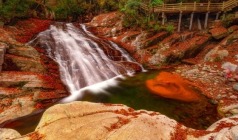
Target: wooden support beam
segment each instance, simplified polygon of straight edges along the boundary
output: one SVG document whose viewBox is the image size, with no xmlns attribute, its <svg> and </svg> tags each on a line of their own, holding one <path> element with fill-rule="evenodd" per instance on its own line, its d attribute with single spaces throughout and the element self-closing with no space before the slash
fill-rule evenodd
<svg viewBox="0 0 238 140">
<path fill-rule="evenodd" d="M 178 28 L 178 32 L 182 31 L 181 30 L 181 26 L 182 18 L 182 11 L 180 11 L 179 18 Z"/>
<path fill-rule="evenodd" d="M 200 31 L 202 29 L 201 22 L 199 18 L 197 18 L 198 28 Z"/>
<path fill-rule="evenodd" d="M 165 23 L 165 14 L 166 13 L 162 12 L 162 25 L 166 24 Z"/>
<path fill-rule="evenodd" d="M 193 21 L 194 13 L 193 11 L 191 14 L 190 21 L 189 31 L 190 30 L 192 30 Z"/>
<path fill-rule="evenodd" d="M 216 14 L 216 19 L 214 20 L 218 20 L 219 18 L 220 12 L 219 12 L 217 13 Z"/>
<path fill-rule="evenodd" d="M 206 29 L 208 24 L 209 12 L 207 12 L 205 18 L 204 29 Z"/>
</svg>

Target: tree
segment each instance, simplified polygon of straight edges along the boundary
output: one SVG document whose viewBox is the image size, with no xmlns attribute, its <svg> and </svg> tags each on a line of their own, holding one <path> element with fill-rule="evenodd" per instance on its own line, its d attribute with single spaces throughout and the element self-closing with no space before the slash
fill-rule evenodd
<svg viewBox="0 0 238 140">
<path fill-rule="evenodd" d="M 125 25 L 129 27 L 130 26 L 133 24 L 139 25 L 141 21 L 141 17 L 139 16 L 140 14 L 140 10 L 141 0 L 128 0 L 125 4 L 123 8 L 121 10 L 125 15 L 125 20 L 124 18 L 125 24 Z"/>
<path fill-rule="evenodd" d="M 154 18 L 154 8 L 159 5 L 163 4 L 163 0 L 150 0 L 148 5 L 149 9 L 148 14 L 148 22 L 152 21 L 151 20 L 151 18 Z"/>
</svg>

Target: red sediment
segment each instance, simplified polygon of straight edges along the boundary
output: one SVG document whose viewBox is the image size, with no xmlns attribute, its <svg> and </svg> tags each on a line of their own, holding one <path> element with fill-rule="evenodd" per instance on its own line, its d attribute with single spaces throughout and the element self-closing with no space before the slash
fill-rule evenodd
<svg viewBox="0 0 238 140">
<path fill-rule="evenodd" d="M 198 101 L 200 99 L 197 93 L 190 88 L 191 86 L 195 86 L 192 83 L 184 79 L 178 75 L 167 72 L 161 72 L 156 78 L 147 80 L 146 83 L 147 88 L 154 94 L 156 94 L 166 98 L 174 99 L 184 101 L 190 102 L 194 101 Z"/>
</svg>

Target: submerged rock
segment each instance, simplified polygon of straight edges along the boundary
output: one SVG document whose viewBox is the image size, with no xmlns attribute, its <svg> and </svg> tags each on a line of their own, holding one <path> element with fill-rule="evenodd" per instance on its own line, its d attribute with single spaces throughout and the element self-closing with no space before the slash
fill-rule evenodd
<svg viewBox="0 0 238 140">
<path fill-rule="evenodd" d="M 173 99 L 190 102 L 193 101 L 197 101 L 199 100 L 199 96 L 192 87 L 195 87 L 192 83 L 184 79 L 178 75 L 167 72 L 160 72 L 158 76 L 157 76 L 153 79 L 147 80 L 146 83 L 147 88 L 153 93 L 161 96 L 167 98 Z"/>
<path fill-rule="evenodd" d="M 48 140 L 83 139 L 94 139 L 120 140 L 124 139 L 131 140 L 143 139 L 156 140 L 160 139 L 163 140 L 176 140 L 180 139 L 185 140 L 204 140 L 211 139 L 215 140 L 236 139 L 238 138 L 238 114 L 229 118 L 225 118 L 213 124 L 206 130 L 196 130 L 186 127 L 172 119 L 169 118 L 161 114 L 154 112 L 142 110 L 134 110 L 124 105 L 116 104 L 106 104 L 83 102 L 75 102 L 67 104 L 59 104 L 47 109 L 34 132 L 15 139 L 18 140 L 29 140 L 27 139 L 36 140 Z"/>
</svg>

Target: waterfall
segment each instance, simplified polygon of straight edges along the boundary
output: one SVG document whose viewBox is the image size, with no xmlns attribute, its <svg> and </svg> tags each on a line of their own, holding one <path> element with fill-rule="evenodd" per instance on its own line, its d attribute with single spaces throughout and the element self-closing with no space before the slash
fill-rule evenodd
<svg viewBox="0 0 238 140">
<path fill-rule="evenodd" d="M 125 68 L 120 62 L 121 61 L 135 62 L 124 50 L 119 47 L 115 43 L 98 38 L 86 29 L 85 25 L 80 25 L 80 27 L 76 27 L 70 23 L 65 24 L 63 23 L 56 23 L 55 25 L 51 25 L 49 29 L 45 31 L 40 33 L 31 43 L 37 43 L 34 45 L 38 45 L 46 49 L 48 56 L 58 63 L 61 77 L 61 79 L 68 88 L 71 94 L 78 97 L 82 88 L 100 83 L 126 73 L 132 73 L 132 71 Z M 110 57 L 111 53 L 117 56 L 111 56 Z M 112 83 L 111 79 L 109 83 Z M 119 59 L 115 60 L 112 59 Z"/>
</svg>

